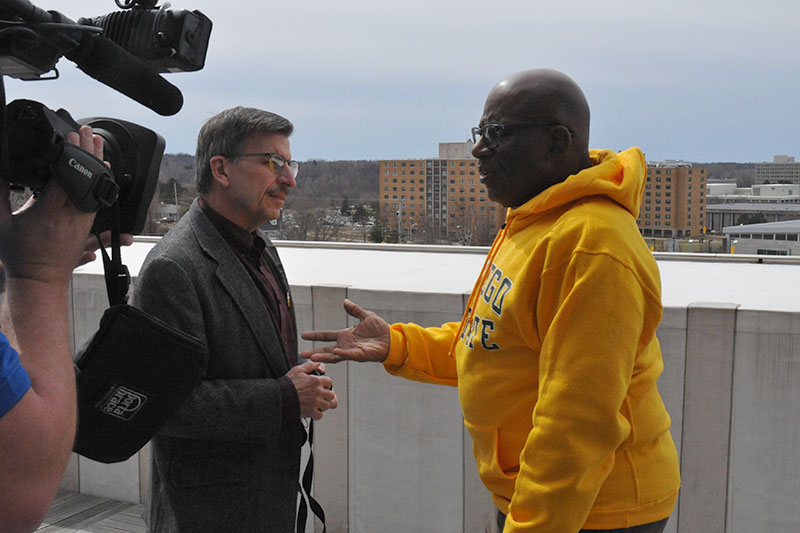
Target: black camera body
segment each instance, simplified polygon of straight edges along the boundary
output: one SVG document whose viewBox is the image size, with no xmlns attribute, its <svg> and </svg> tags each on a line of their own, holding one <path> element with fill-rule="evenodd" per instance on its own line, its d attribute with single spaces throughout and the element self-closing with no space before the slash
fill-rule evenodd
<svg viewBox="0 0 800 533">
<path fill-rule="evenodd" d="M 51 70 L 59 77 L 54 64 L 64 55 L 91 76 L 163 115 L 175 114 L 184 103 L 180 91 L 160 77 L 159 73 L 202 69 L 211 29 L 211 21 L 198 11 L 170 11 L 164 7 L 155 9 L 156 0 L 129 0 L 126 5 L 118 4 L 129 11 L 74 22 L 55 11 L 43 11 L 26 0 L 1 0 L 0 5 L 0 96 L 4 94 L 1 77 L 6 75 L 25 80 L 40 79 Z M 158 181 L 159 168 L 165 145 L 164 138 L 147 128 L 119 119 L 98 117 L 74 120 L 66 110 L 53 111 L 40 103 L 29 100 L 16 100 L 7 105 L 0 100 L 0 177 L 16 189 L 29 188 L 35 192 L 42 189 L 50 178 L 56 179 L 79 209 L 98 213 L 92 230 L 100 232 L 116 227 L 123 233 L 140 234 L 144 228 L 147 211 Z M 103 140 L 103 160 L 110 163 L 110 167 L 90 153 L 66 141 L 68 133 L 78 130 L 81 125 L 89 125 Z"/>
<path fill-rule="evenodd" d="M 8 138 L 7 147 L 9 157 L 6 177 L 12 189 L 29 188 L 34 191 L 42 189 L 51 177 L 55 178 L 78 208 L 87 212 L 99 211 L 92 229 L 101 232 L 112 228 L 114 210 L 119 214 L 120 230 L 125 233 L 139 234 L 143 230 L 148 207 L 158 182 L 159 167 L 165 146 L 165 140 L 153 131 L 138 125 L 118 119 L 97 117 L 82 119 L 75 122 L 66 110 L 52 111 L 39 102 L 27 100 L 14 100 L 6 108 Z M 81 125 L 89 125 L 103 140 L 103 158 L 110 166 L 76 145 L 65 142 L 67 134 L 78 130 Z"/>
<path fill-rule="evenodd" d="M 13 190 L 27 187 L 35 191 L 43 188 L 52 176 L 58 181 L 78 208 L 87 212 L 93 212 L 112 205 L 118 198 L 119 188 L 109 168 L 101 161 L 88 152 L 75 145 L 65 142 L 68 133 L 76 131 L 80 127 L 64 109 L 54 112 L 38 102 L 27 100 L 14 100 L 6 109 L 8 137 L 8 165 L 6 178 Z"/>
</svg>

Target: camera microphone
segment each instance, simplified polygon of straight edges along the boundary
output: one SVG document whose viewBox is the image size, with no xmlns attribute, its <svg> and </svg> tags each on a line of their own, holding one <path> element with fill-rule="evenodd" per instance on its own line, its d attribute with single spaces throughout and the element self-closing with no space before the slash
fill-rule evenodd
<svg viewBox="0 0 800 533">
<path fill-rule="evenodd" d="M 115 42 L 102 34 L 81 31 L 81 26 L 57 11 L 45 11 L 32 5 L 28 0 L 3 0 L 0 4 L 0 9 L 10 11 L 30 23 L 50 26 L 51 29 L 60 25 L 64 27 L 64 35 L 55 34 L 54 43 L 49 48 L 63 55 L 75 63 L 80 69 L 93 78 L 122 93 L 163 116 L 175 115 L 183 106 L 183 97 L 179 89 L 167 81 L 143 61 Z M 52 64 L 59 58 L 57 54 Z M 25 58 L 31 60 L 34 56 Z"/>
<path fill-rule="evenodd" d="M 163 116 L 175 115 L 183 106 L 183 97 L 180 90 L 151 69 L 144 63 L 113 41 L 101 35 L 87 35 L 82 39 L 81 46 L 64 55 L 76 64 L 80 69 L 93 78 L 122 93 Z"/>
</svg>

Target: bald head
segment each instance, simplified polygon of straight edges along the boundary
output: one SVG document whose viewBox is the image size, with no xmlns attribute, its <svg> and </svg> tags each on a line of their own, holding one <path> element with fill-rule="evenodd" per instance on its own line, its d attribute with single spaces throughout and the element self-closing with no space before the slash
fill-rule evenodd
<svg viewBox="0 0 800 533">
<path fill-rule="evenodd" d="M 477 140 L 472 152 L 479 161 L 482 182 L 487 188 L 490 198 L 507 207 L 517 207 L 549 187 L 590 166 L 589 149 L 589 106 L 581 89 L 571 78 L 560 72 L 548 69 L 534 69 L 515 73 L 503 79 L 494 86 L 487 97 L 480 123 L 481 138 Z"/>
<path fill-rule="evenodd" d="M 518 121 L 527 121 L 546 120 L 565 125 L 570 131 L 573 137 L 574 148 L 583 152 L 588 152 L 590 112 L 588 104 L 581 88 L 568 76 L 558 71 L 550 69 L 534 69 L 519 72 L 509 75 L 494 86 L 487 97 L 487 106 L 491 100 L 499 106 L 506 109 L 510 116 L 518 117 Z"/>
</svg>

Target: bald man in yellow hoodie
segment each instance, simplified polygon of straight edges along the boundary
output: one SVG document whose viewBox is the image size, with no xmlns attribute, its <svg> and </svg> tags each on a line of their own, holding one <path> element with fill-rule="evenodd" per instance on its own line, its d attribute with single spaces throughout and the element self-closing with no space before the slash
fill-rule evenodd
<svg viewBox="0 0 800 533">
<path fill-rule="evenodd" d="M 655 533 L 663 531 L 676 502 L 680 481 L 676 449 L 669 432 L 670 418 L 655 384 L 664 367 L 656 331 L 662 315 L 660 278 L 657 266 L 636 225 L 646 176 L 644 155 L 637 147 L 618 153 L 608 150 L 589 150 L 589 108 L 581 89 L 571 78 L 554 70 L 538 69 L 512 74 L 495 85 L 488 95 L 479 127 L 473 129 L 473 154 L 479 161 L 480 178 L 491 199 L 508 208 L 506 222 L 495 239 L 461 321 L 427 329 L 414 324 L 389 324 L 347 300 L 344 309 L 361 323 L 346 330 L 303 333 L 305 339 L 337 343 L 302 355 L 317 361 L 380 361 L 391 374 L 415 380 L 457 386 L 465 422 L 473 440 L 479 474 L 498 508 L 498 524 L 503 532 L 540 532 L 617 531 Z"/>
</svg>

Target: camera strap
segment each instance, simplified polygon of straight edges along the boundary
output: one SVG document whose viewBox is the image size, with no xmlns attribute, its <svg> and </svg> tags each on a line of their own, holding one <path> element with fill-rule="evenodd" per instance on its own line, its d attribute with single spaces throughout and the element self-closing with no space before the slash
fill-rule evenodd
<svg viewBox="0 0 800 533">
<path fill-rule="evenodd" d="M 309 445 L 309 458 L 304 472 L 302 478 L 302 483 L 298 481 L 298 491 L 302 500 L 298 510 L 296 530 L 297 533 L 304 533 L 309 506 L 313 513 L 321 522 L 323 526 L 323 533 L 327 532 L 325 521 L 325 515 L 321 506 L 311 495 L 314 462 L 313 451 L 313 431 L 314 427 L 313 420 L 309 420 L 307 438 Z M 305 443 L 305 430 L 302 444 L 301 445 Z"/>
<path fill-rule="evenodd" d="M 130 285 L 131 279 L 129 271 L 126 265 L 122 264 L 121 255 L 120 230 L 120 220 L 119 205 L 116 201 L 110 208 L 112 212 L 111 247 L 111 258 L 108 254 L 102 244 L 99 233 L 94 232 L 95 237 L 98 239 L 99 249 L 102 255 L 104 267 L 104 274 L 109 302 L 111 306 L 127 303 L 127 293 Z"/>
</svg>

